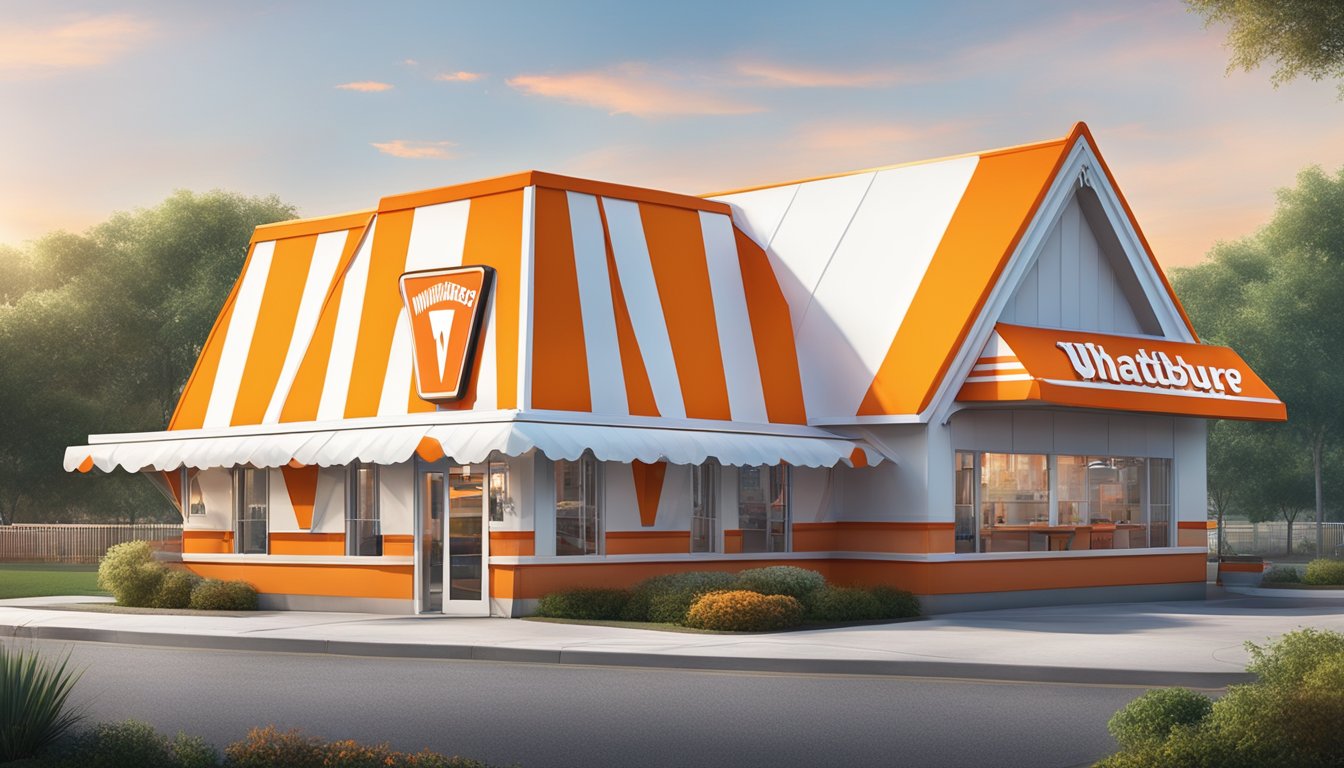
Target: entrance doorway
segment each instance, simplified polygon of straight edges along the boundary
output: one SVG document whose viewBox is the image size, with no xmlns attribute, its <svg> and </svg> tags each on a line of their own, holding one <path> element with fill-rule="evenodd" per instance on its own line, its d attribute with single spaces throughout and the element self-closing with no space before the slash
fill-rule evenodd
<svg viewBox="0 0 1344 768">
<path fill-rule="evenodd" d="M 417 604 L 419 613 L 442 613 L 452 615 L 489 616 L 488 567 L 488 541 L 484 499 L 485 475 L 484 466 L 455 466 L 444 460 L 432 463 L 417 461 L 416 505 L 418 522 L 416 534 L 418 538 L 416 561 Z"/>
</svg>

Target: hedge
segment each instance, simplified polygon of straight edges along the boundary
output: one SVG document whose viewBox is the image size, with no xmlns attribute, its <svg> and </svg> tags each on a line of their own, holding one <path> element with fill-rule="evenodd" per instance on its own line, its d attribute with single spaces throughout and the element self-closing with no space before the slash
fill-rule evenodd
<svg viewBox="0 0 1344 768">
<path fill-rule="evenodd" d="M 685 621 L 686 626 L 704 629 L 734 631 L 771 631 L 797 626 L 803 620 L 803 608 L 797 599 L 786 595 L 767 595 L 745 590 L 710 592 L 696 600 L 687 613 Z"/>
<path fill-rule="evenodd" d="M 593 588 L 582 588 L 548 594 L 539 599 L 536 615 L 545 617 L 584 620 L 612 620 L 621 618 L 622 611 L 630 599 L 630 593 L 624 590 Z"/>
<path fill-rule="evenodd" d="M 1337 585 L 1344 586 L 1344 560 L 1336 560 L 1321 558 L 1308 562 L 1305 575 L 1302 581 L 1307 584 L 1316 585 Z"/>
<path fill-rule="evenodd" d="M 680 623 L 685 617 L 686 612 L 698 597 L 709 592 L 729 589 L 737 580 L 733 574 L 719 571 L 690 571 L 653 577 L 636 586 L 620 617 L 632 621 L 652 621 L 670 623 Z"/>
<path fill-rule="evenodd" d="M 767 567 L 744 570 L 737 575 L 736 588 L 768 595 L 787 595 L 803 601 L 812 593 L 826 586 L 825 578 L 818 572 L 794 566 L 771 566 Z"/>
<path fill-rule="evenodd" d="M 190 608 L 200 610 L 248 611 L 257 609 L 258 596 L 254 587 L 244 581 L 223 581 L 212 579 L 204 579 L 191 591 Z"/>
</svg>

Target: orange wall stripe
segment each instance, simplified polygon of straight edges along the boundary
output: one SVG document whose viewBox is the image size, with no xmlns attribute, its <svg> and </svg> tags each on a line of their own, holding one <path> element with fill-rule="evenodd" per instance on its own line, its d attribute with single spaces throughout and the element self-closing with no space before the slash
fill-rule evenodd
<svg viewBox="0 0 1344 768">
<path fill-rule="evenodd" d="M 702 232 L 698 212 L 651 204 L 640 204 L 639 209 L 652 268 L 675 362 L 687 417 L 730 420 L 731 414 Z"/>
<path fill-rule="evenodd" d="M 690 547 L 690 531 L 608 531 L 606 535 L 606 551 L 607 555 L 687 553 Z"/>
<path fill-rule="evenodd" d="M 333 285 L 324 302 L 319 318 L 281 412 L 280 421 L 284 423 L 310 421 L 316 418 L 334 338 L 335 327 L 344 285 L 344 276 L 362 240 L 366 226 L 349 231 Z"/>
<path fill-rule="evenodd" d="M 312 261 L 318 235 L 283 239 L 276 242 L 272 264 L 268 274 L 256 323 L 256 327 L 241 378 L 231 422 L 233 426 L 260 424 L 274 392 L 294 330 L 299 306 Z"/>
<path fill-rule="evenodd" d="M 603 203 L 601 197 L 597 198 L 599 215 L 602 223 L 620 357 L 627 394 L 627 407 L 630 415 L 649 416 L 660 416 L 646 369 L 621 287 Z"/>
<path fill-rule="evenodd" d="M 269 535 L 269 555 L 345 555 L 345 534 L 335 533 L 310 533 L 274 532 Z"/>
<path fill-rule="evenodd" d="M 314 503 L 319 473 L 319 466 L 308 466 L 297 468 L 288 465 L 281 468 L 286 488 L 300 528 L 311 529 Z"/>
<path fill-rule="evenodd" d="M 181 429 L 198 429 L 202 427 L 214 383 L 237 294 L 244 274 L 251 264 L 254 246 L 250 246 L 244 264 L 204 344 L 191 374 L 184 388 L 168 426 L 168 430 Z"/>
<path fill-rule="evenodd" d="M 181 485 L 181 473 L 175 470 L 172 470 L 161 473 L 167 483 L 171 489 L 175 499 L 179 500 L 179 511 L 181 511 L 181 500 L 183 496 Z"/>
<path fill-rule="evenodd" d="M 983 156 L 978 164 L 915 295 L 894 340 L 858 410 L 858 415 L 910 414 L 922 411 L 928 404 L 1040 204 L 1057 169 L 1066 157 L 1071 141 L 1065 140 L 1029 149 Z"/>
<path fill-rule="evenodd" d="M 631 464 L 641 525 L 650 526 L 655 524 L 658 508 L 667 468 L 666 462 L 646 463 L 634 460 Z"/>
<path fill-rule="evenodd" d="M 490 531 L 489 536 L 490 556 L 533 556 L 535 552 L 535 534 L 531 531 Z"/>
<path fill-rule="evenodd" d="M 806 424 L 806 414 L 797 354 L 788 307 L 765 252 L 738 228 L 734 227 L 738 254 L 747 306 L 768 417 L 771 423 Z"/>
<path fill-rule="evenodd" d="M 231 553 L 233 549 L 233 531 L 187 530 L 182 531 L 183 553 L 192 554 L 212 554 Z"/>
<path fill-rule="evenodd" d="M 1178 528 L 1183 529 L 1212 530 L 1217 530 L 1217 521 L 1213 520 L 1204 520 L 1200 521 L 1178 521 Z"/>
<path fill-rule="evenodd" d="M 414 211 L 399 211 L 381 215 L 375 230 L 363 309 L 344 414 L 345 418 L 376 417 L 398 314 L 403 309 L 398 280 L 404 269 Z"/>
<path fill-rule="evenodd" d="M 187 568 L 204 577 L 223 579 L 238 579 L 250 582 L 260 593 L 411 599 L 413 595 L 413 566 L 347 565 L 316 564 L 305 565 L 251 563 L 186 563 Z"/>
<path fill-rule="evenodd" d="M 536 192 L 535 217 L 535 237 L 536 247 L 534 272 L 532 377 L 533 385 L 532 406 L 539 409 L 588 412 L 592 410 L 586 347 L 567 198 L 564 191 L 540 188 Z"/>
<path fill-rule="evenodd" d="M 383 554 L 387 556 L 414 556 L 414 536 L 403 534 L 386 534 L 382 536 L 383 550 Z"/>
<path fill-rule="evenodd" d="M 511 409 L 518 405 L 518 360 L 522 241 L 523 225 L 523 192 L 518 190 L 472 199 L 466 231 L 462 264 L 467 265 L 485 265 L 495 268 L 494 315 L 497 394 L 496 408 Z M 482 356 L 478 353 L 468 388 L 462 400 L 441 406 L 446 410 L 471 410 L 475 404 Z M 486 337 L 483 327 L 478 344 L 484 345 Z"/>
</svg>

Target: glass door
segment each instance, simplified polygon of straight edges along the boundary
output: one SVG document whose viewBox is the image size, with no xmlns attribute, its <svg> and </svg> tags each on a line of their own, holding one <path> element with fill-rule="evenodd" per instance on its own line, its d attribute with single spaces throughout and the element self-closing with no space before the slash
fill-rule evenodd
<svg viewBox="0 0 1344 768">
<path fill-rule="evenodd" d="M 433 464 L 418 463 L 416 499 L 418 524 L 417 529 L 418 546 L 415 565 L 418 609 L 421 613 L 442 612 L 444 604 L 443 597 L 444 575 L 444 528 L 446 505 L 446 477 L 448 469 L 446 461 Z"/>
<path fill-rule="evenodd" d="M 484 494 L 486 475 L 486 465 L 454 466 L 449 473 L 447 601 L 443 612 L 463 615 L 488 615 L 487 552 Z"/>
</svg>

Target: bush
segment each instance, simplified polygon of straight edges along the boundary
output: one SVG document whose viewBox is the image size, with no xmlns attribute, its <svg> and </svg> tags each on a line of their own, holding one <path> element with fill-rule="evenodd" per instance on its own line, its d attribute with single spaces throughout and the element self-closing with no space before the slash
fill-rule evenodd
<svg viewBox="0 0 1344 768">
<path fill-rule="evenodd" d="M 427 750 L 417 753 L 394 752 L 387 744 L 364 745 L 352 740 L 325 742 L 296 730 L 282 731 L 269 726 L 250 730 L 245 739 L 231 744 L 225 749 L 226 765 L 230 768 L 324 768 L 336 766 L 342 768 L 489 768 L 485 763 L 459 757 L 449 757 Z"/>
<path fill-rule="evenodd" d="M 732 631 L 771 631 L 796 626 L 802 622 L 803 608 L 797 599 L 786 595 L 766 595 L 744 590 L 733 590 L 709 593 L 696 600 L 687 613 L 685 625 L 697 628 Z"/>
<path fill-rule="evenodd" d="M 1344 560 L 1338 560 L 1319 558 L 1308 563 L 1303 581 L 1307 584 L 1318 585 L 1344 585 Z"/>
<path fill-rule="evenodd" d="M 258 602 L 257 592 L 249 583 L 242 581 L 224 581 L 212 579 L 204 579 L 197 584 L 191 593 L 189 607 L 198 610 L 214 610 L 245 611 L 256 610 Z"/>
<path fill-rule="evenodd" d="M 1264 572 L 1261 583 L 1300 583 L 1302 579 L 1297 569 L 1290 566 L 1275 566 Z"/>
<path fill-rule="evenodd" d="M 765 595 L 784 595 L 793 597 L 804 602 L 809 594 L 826 586 L 825 578 L 818 572 L 793 566 L 771 566 L 762 568 L 744 570 L 738 574 L 736 588 L 756 592 Z"/>
<path fill-rule="evenodd" d="M 183 609 L 189 607 L 193 590 L 202 580 L 199 576 L 189 571 L 178 569 L 168 569 L 164 574 L 150 603 L 152 608 Z"/>
<path fill-rule="evenodd" d="M 540 599 L 537 609 L 537 615 L 545 617 L 587 620 L 608 620 L 619 619 L 625 606 L 630 598 L 630 593 L 624 590 L 591 588 L 583 588 L 547 594 Z"/>
<path fill-rule="evenodd" d="M 1176 726 L 1194 725 L 1202 721 L 1210 713 L 1212 701 L 1205 695 L 1183 688 L 1170 688 L 1150 691 L 1136 698 L 1119 711 L 1109 720 L 1107 727 L 1112 736 L 1126 749 L 1138 748 L 1147 743 L 1164 741 Z"/>
<path fill-rule="evenodd" d="M 709 592 L 728 589 L 737 579 L 733 574 L 719 571 L 690 571 L 659 576 L 648 579 L 636 586 L 620 617 L 632 621 L 657 621 L 675 623 L 681 622 L 690 606 L 698 597 Z"/>
<path fill-rule="evenodd" d="M 100 564 L 98 574 L 98 586 L 112 594 L 119 605 L 135 607 L 149 607 L 167 570 L 162 565 L 154 560 L 152 550 L 146 541 L 134 541 L 115 545 L 108 550 Z"/>
<path fill-rule="evenodd" d="M 813 592 L 809 595 L 806 605 L 808 619 L 821 622 L 839 622 L 872 620 L 882 618 L 882 605 L 874 595 L 864 589 L 827 586 Z"/>
<path fill-rule="evenodd" d="M 890 619 L 913 618 L 921 615 L 921 608 L 917 597 L 909 592 L 884 586 L 873 587 L 870 591 L 881 607 L 879 618 Z"/>
<path fill-rule="evenodd" d="M 77 738 L 57 764 L 71 768 L 122 768 L 127 765 L 142 768 L 212 768 L 219 765 L 219 754 L 202 739 L 179 734 L 173 741 L 160 734 L 149 724 L 132 720 L 119 723 L 103 724 Z"/>
<path fill-rule="evenodd" d="M 30 757 L 54 743 L 71 729 L 83 716 L 67 708 L 68 698 L 81 673 L 69 668 L 69 655 L 50 661 L 44 659 L 35 651 L 17 651 L 0 645 L 0 763 Z"/>
</svg>

